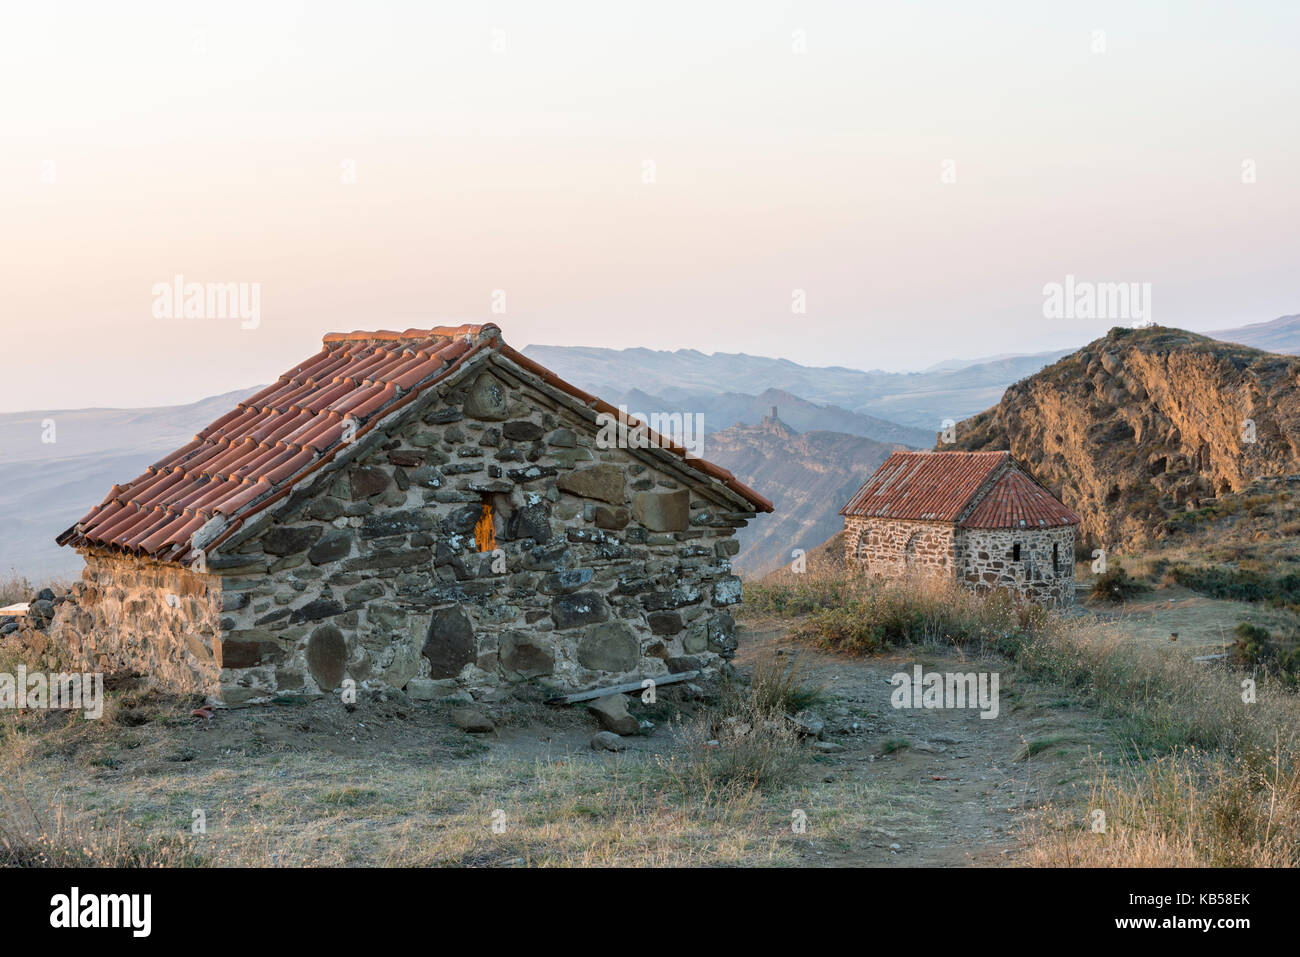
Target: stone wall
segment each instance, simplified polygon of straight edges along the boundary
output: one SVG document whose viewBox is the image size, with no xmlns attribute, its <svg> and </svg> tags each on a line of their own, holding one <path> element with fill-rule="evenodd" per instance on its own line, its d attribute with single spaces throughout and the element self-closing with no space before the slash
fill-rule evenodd
<svg viewBox="0 0 1300 957">
<path fill-rule="evenodd" d="M 958 529 L 961 580 L 981 592 L 1004 588 L 1024 599 L 1047 604 L 1071 604 L 1074 599 L 1074 551 L 1075 529 L 1072 525 L 1055 528 L 1030 528 L 1015 530 Z M 1019 561 L 1014 558 L 1016 545 L 1020 546 Z"/>
<path fill-rule="evenodd" d="M 910 521 L 848 515 L 845 520 L 845 559 L 850 568 L 855 564 L 871 575 L 886 578 L 899 577 L 907 572 L 953 576 L 956 560 L 954 527 L 949 523 Z"/>
<path fill-rule="evenodd" d="M 911 572 L 951 577 L 981 593 L 1004 588 L 1022 599 L 1051 604 L 1068 604 L 1074 601 L 1074 527 L 995 530 L 957 528 L 954 524 L 849 516 L 845 520 L 845 558 L 847 567 L 857 567 L 878 578 L 896 578 Z M 1020 561 L 1013 559 L 1015 545 L 1020 544 Z"/>
<path fill-rule="evenodd" d="M 730 611 L 742 596 L 729 562 L 738 549 L 734 534 L 753 514 L 688 473 L 667 452 L 598 448 L 593 412 L 494 363 L 421 400 L 415 411 L 365 437 L 356 455 L 295 491 L 286 505 L 258 517 L 255 533 L 220 545 L 207 566 L 222 577 L 223 613 L 214 657 L 220 669 L 219 697 L 230 706 L 263 701 L 278 693 L 333 691 L 346 679 L 404 687 L 417 699 L 461 686 L 481 693 L 504 682 L 538 678 L 562 690 L 713 665 L 735 653 L 735 626 Z"/>
<path fill-rule="evenodd" d="M 146 675 L 155 683 L 182 693 L 210 693 L 217 683 L 218 667 L 214 654 L 221 612 L 221 578 L 199 573 L 174 564 L 143 561 L 100 550 L 83 550 L 86 563 L 80 582 L 74 583 L 65 599 L 59 602 L 43 634 L 33 631 L 23 636 L 24 642 L 38 652 L 46 651 L 46 639 L 53 644 L 52 652 L 63 664 L 74 669 L 110 673 L 131 672 Z"/>
</svg>

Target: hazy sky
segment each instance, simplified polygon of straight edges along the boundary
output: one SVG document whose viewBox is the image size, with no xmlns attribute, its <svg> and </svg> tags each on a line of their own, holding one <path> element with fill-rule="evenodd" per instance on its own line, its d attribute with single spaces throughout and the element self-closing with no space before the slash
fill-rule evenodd
<svg viewBox="0 0 1300 957">
<path fill-rule="evenodd" d="M 742 352 L 864 368 L 919 368 L 947 358 L 1080 345 L 1116 322 L 1044 318 L 1044 284 L 1077 280 L 1150 283 L 1155 321 L 1204 330 L 1300 312 L 1300 3 L 1013 2 L 273 3 L 246 4 L 3 4 L 0 15 L 0 315 L 6 346 L 0 410 L 171 404 L 267 381 L 317 349 L 322 332 L 495 320 L 509 342 Z M 254 329 L 229 316 L 156 318 L 155 285 L 186 282 L 259 284 L 260 321 Z"/>
</svg>

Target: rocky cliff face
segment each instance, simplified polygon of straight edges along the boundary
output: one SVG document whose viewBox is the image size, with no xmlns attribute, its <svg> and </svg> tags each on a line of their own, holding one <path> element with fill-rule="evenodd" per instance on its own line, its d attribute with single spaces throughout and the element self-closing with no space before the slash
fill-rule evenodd
<svg viewBox="0 0 1300 957">
<path fill-rule="evenodd" d="M 1008 449 L 1082 518 L 1081 536 L 1091 544 L 1138 544 L 1164 534 L 1169 517 L 1230 492 L 1241 492 L 1257 478 L 1300 473 L 1300 359 L 1228 344 L 1180 330 L 1156 327 L 1145 329 L 1118 329 L 1007 390 L 998 406 L 958 424 L 955 444 L 940 448 Z"/>
<path fill-rule="evenodd" d="M 710 460 L 730 470 L 741 482 L 752 483 L 774 502 L 775 512 L 736 534 L 742 548 L 733 564 L 748 574 L 764 574 L 792 561 L 794 549 L 813 550 L 844 527 L 839 510 L 893 450 L 904 447 L 831 431 L 796 432 L 780 419 L 766 416 L 759 425 L 737 425 L 709 436 L 706 452 Z"/>
</svg>

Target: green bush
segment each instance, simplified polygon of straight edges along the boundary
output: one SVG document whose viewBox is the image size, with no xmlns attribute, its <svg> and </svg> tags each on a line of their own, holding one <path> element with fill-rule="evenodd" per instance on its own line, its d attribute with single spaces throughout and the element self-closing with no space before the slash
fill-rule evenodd
<svg viewBox="0 0 1300 957">
<path fill-rule="evenodd" d="M 1140 593 L 1151 590 L 1149 586 L 1130 577 L 1125 569 L 1120 564 L 1111 564 L 1109 568 L 1097 577 L 1090 591 L 1091 598 L 1118 604 L 1123 603 Z"/>
<path fill-rule="evenodd" d="M 1272 577 L 1260 572 L 1247 569 L 1235 569 L 1218 566 L 1177 566 L 1170 573 L 1178 584 L 1214 598 L 1251 602 L 1264 602 L 1278 606 L 1289 606 L 1300 604 L 1300 574 L 1292 572 L 1282 576 Z"/>
<path fill-rule="evenodd" d="M 1235 665 L 1244 668 L 1261 670 L 1280 679 L 1284 685 L 1295 689 L 1300 682 L 1300 644 L 1293 635 L 1290 640 L 1277 641 L 1266 628 L 1243 620 L 1235 629 L 1236 640 L 1232 650 L 1232 660 Z"/>
</svg>

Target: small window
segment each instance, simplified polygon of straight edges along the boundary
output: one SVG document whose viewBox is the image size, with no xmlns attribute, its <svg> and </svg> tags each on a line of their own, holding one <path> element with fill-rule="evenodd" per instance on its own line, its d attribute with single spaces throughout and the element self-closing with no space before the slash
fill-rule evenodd
<svg viewBox="0 0 1300 957">
<path fill-rule="evenodd" d="M 491 552 L 496 550 L 495 529 L 492 504 L 488 495 L 484 494 L 482 500 L 480 517 L 474 528 L 474 537 L 479 552 Z"/>
<path fill-rule="evenodd" d="M 1052 556 L 1052 567 L 1054 576 L 1059 574 L 1059 543 L 1053 543 Z"/>
<path fill-rule="evenodd" d="M 1012 556 L 1012 560 L 1018 563 L 1021 559 L 1021 546 L 1018 542 L 1013 545 Z"/>
</svg>

